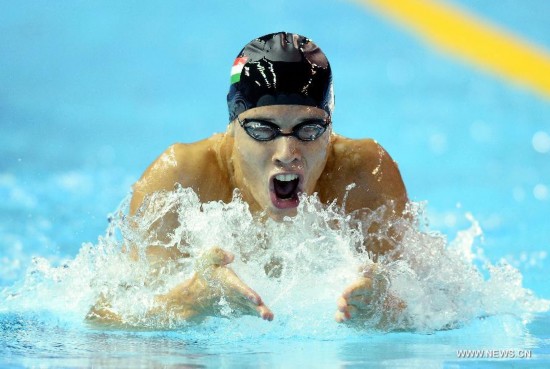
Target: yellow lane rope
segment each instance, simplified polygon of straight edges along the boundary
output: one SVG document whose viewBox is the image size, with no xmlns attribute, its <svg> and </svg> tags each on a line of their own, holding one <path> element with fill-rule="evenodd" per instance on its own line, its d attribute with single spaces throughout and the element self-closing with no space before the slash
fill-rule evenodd
<svg viewBox="0 0 550 369">
<path fill-rule="evenodd" d="M 399 22 L 409 27 L 437 46 L 474 64 L 514 81 L 521 83 L 550 98 L 550 54 L 546 51 L 511 33 L 492 25 L 470 13 L 442 1 L 428 0 L 354 0 L 362 5 L 366 5 Z M 521 6 L 529 6 L 528 1 Z"/>
</svg>

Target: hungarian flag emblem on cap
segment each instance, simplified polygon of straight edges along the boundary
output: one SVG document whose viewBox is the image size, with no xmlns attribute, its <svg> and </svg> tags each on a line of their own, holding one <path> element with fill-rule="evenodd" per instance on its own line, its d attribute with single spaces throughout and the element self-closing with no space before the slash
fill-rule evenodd
<svg viewBox="0 0 550 369">
<path fill-rule="evenodd" d="M 233 84 L 240 81 L 240 78 L 242 70 L 248 58 L 245 56 L 241 57 L 239 57 L 235 59 L 234 63 L 231 69 L 231 74 L 230 83 Z"/>
</svg>

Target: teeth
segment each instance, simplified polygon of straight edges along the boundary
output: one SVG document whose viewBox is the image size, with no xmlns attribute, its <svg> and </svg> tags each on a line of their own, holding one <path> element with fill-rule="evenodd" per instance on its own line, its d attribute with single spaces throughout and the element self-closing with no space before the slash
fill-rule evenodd
<svg viewBox="0 0 550 369">
<path fill-rule="evenodd" d="M 294 174 L 278 174 L 280 175 L 276 175 L 275 178 L 276 179 L 280 181 L 290 181 L 294 180 L 298 178 L 298 175 Z"/>
</svg>

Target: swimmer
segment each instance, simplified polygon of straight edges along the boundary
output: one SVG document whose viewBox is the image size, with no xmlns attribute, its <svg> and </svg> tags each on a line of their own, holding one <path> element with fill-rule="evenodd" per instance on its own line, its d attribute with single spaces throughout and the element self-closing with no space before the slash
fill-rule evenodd
<svg viewBox="0 0 550 369">
<path fill-rule="evenodd" d="M 315 43 L 302 35 L 280 32 L 259 37 L 247 44 L 238 55 L 231 70 L 231 81 L 228 95 L 229 123 L 225 132 L 191 144 L 174 144 L 154 161 L 134 185 L 129 214 L 135 215 L 146 197 L 158 191 L 172 191 L 175 185 L 192 188 L 203 202 L 218 201 L 231 202 L 234 190 L 238 189 L 253 213 L 263 213 L 276 220 L 296 216 L 301 193 L 309 195 L 317 193 L 320 200 L 327 204 L 335 201 L 349 213 L 374 210 L 384 205 L 391 205 L 392 211 L 386 212 L 386 222 L 402 216 L 408 199 L 398 167 L 387 152 L 373 139 L 348 139 L 333 132 L 332 112 L 335 106 L 331 68 L 325 55 Z M 229 267 L 234 256 L 213 244 L 211 249 L 197 261 L 195 275 L 163 296 L 156 297 L 161 307 L 157 309 L 191 321 L 218 314 L 214 305 L 222 292 L 240 313 L 257 316 L 270 321 L 274 315 L 258 294 Z M 338 322 L 359 321 L 369 314 L 369 302 L 372 298 L 376 267 L 369 266 L 356 281 L 343 291 L 341 296 L 335 296 L 337 310 L 335 318 Z M 146 256 L 153 262 L 185 257 L 175 248 L 149 246 Z M 178 226 L 177 214 L 170 214 L 157 223 L 155 231 L 162 238 Z M 99 303 L 90 312 L 88 319 L 116 323 L 117 317 Z M 364 245 L 374 260 L 392 251 L 390 243 L 381 242 Z M 368 232 L 376 232 L 378 225 L 374 224 Z M 355 183 L 354 188 L 347 193 L 346 188 Z"/>
</svg>

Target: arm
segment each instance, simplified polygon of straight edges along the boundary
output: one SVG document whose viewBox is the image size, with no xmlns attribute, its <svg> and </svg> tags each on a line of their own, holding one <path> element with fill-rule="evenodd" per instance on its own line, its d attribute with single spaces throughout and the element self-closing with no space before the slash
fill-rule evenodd
<svg viewBox="0 0 550 369">
<path fill-rule="evenodd" d="M 369 221 L 368 228 L 363 230 L 365 234 L 364 251 L 368 252 L 373 260 L 390 253 L 394 250 L 395 242 L 388 242 L 382 238 L 377 239 L 377 234 L 384 232 L 387 227 L 403 216 L 408 200 L 406 190 L 397 165 L 387 152 L 376 142 L 370 139 L 358 140 L 349 139 L 336 135 L 333 140 L 332 149 L 325 171 L 320 179 L 317 190 L 321 199 L 326 203 L 336 200 L 340 206 L 344 206 L 345 213 L 354 215 L 355 219 L 361 221 L 365 224 L 365 220 Z M 346 187 L 353 183 L 356 186 L 346 193 Z M 395 234 L 396 240 L 400 236 Z"/>
<path fill-rule="evenodd" d="M 396 226 L 399 221 L 408 217 L 405 211 L 408 200 L 406 189 L 397 164 L 391 157 L 386 150 L 375 141 L 368 140 L 369 144 L 361 145 L 362 149 L 355 148 L 364 156 L 364 164 L 359 176 L 356 189 L 352 190 L 349 201 L 349 211 L 355 213 L 357 218 L 365 218 L 365 211 L 370 212 L 368 219 L 370 223 L 365 231 L 364 250 L 368 252 L 372 260 L 376 261 L 383 256 L 395 259 L 399 257 L 395 252 L 401 240 L 402 236 Z"/>
<path fill-rule="evenodd" d="M 192 187 L 193 184 L 184 173 L 189 173 L 192 168 L 188 168 L 185 162 L 178 159 L 188 151 L 186 145 L 178 144 L 174 144 L 162 153 L 146 170 L 141 177 L 133 186 L 133 191 L 129 211 L 130 215 L 140 217 L 153 211 L 155 204 L 151 202 L 144 201 L 147 197 L 161 191 L 172 191 L 177 183 L 185 187 Z M 156 239 L 165 246 L 157 246 L 149 245 L 146 249 L 146 255 L 150 262 L 158 262 L 162 263 L 166 260 L 175 260 L 186 256 L 179 251 L 178 247 L 166 247 L 169 241 L 168 236 L 179 226 L 177 210 L 173 209 L 172 211 L 167 211 L 164 216 L 153 223 L 147 232 L 150 233 L 154 232 Z M 137 258 L 137 250 L 130 245 L 130 254 L 134 260 Z"/>
<path fill-rule="evenodd" d="M 232 255 L 218 248 L 213 248 L 200 257 L 196 262 L 195 272 L 190 279 L 181 283 L 167 293 L 156 297 L 157 307 L 150 312 L 151 316 L 164 317 L 171 315 L 183 320 L 198 321 L 209 315 L 219 314 L 214 307 L 223 295 L 234 310 L 242 314 L 257 315 L 267 320 L 272 320 L 273 314 L 263 303 L 259 295 L 241 281 L 228 265 L 233 259 Z M 177 184 L 194 189 L 202 200 L 214 198 L 226 201 L 222 178 L 216 181 L 216 175 L 220 176 L 220 170 L 211 149 L 212 138 L 193 144 L 177 144 L 170 147 L 153 162 L 134 186 L 134 190 L 130 205 L 130 215 L 139 217 L 154 209 L 154 204 L 144 200 L 150 195 L 160 191 L 172 191 Z M 169 234 L 179 225 L 177 209 L 171 209 L 164 216 L 153 223 L 147 231 L 154 234 L 161 245 L 156 246 L 148 245 L 145 254 L 148 262 L 162 265 L 169 260 L 175 260 L 190 256 L 180 252 L 181 248 L 170 244 Z M 105 325 L 124 326 L 122 318 L 111 309 L 108 300 L 101 297 L 87 315 L 88 320 Z M 135 246 L 129 245 L 127 251 L 132 259 L 137 260 L 140 254 Z M 210 189 L 207 182 L 214 182 L 216 191 Z"/>
<path fill-rule="evenodd" d="M 364 227 L 365 236 L 363 250 L 368 252 L 372 260 L 376 262 L 383 256 L 388 260 L 399 258 L 399 253 L 396 247 L 401 241 L 402 235 L 396 225 L 399 221 L 408 217 L 405 211 L 408 200 L 406 190 L 397 165 L 386 151 L 377 142 L 370 140 L 349 140 L 345 149 L 339 148 L 346 153 L 354 152 L 354 161 L 350 164 L 351 172 L 355 173 L 355 180 L 349 182 L 356 182 L 356 187 L 350 191 L 345 205 L 346 211 L 353 214 L 362 221 L 369 223 Z M 355 324 L 372 319 L 375 315 L 379 316 L 379 326 L 386 326 L 390 323 L 397 320 L 406 306 L 401 300 L 387 293 L 388 283 L 384 267 L 376 263 L 364 267 L 359 278 L 349 285 L 344 291 L 338 300 L 338 309 L 334 318 L 339 322 L 347 322 Z M 376 311 L 376 307 L 382 307 L 384 311 Z"/>
</svg>

